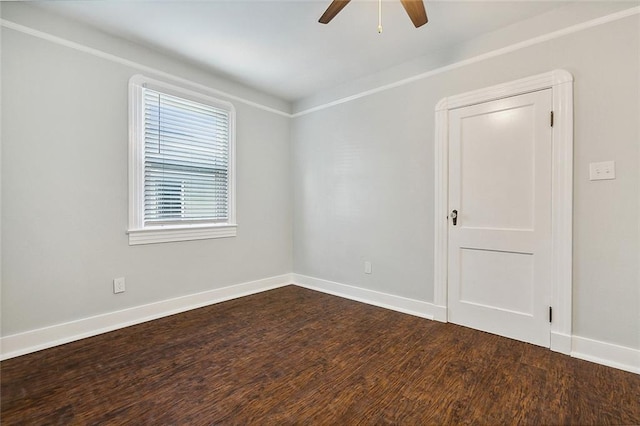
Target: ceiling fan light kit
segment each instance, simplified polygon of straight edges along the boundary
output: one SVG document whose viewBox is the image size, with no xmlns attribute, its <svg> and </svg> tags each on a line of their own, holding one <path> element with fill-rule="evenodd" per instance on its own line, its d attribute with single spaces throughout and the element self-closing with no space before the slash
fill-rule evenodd
<svg viewBox="0 0 640 426">
<path fill-rule="evenodd" d="M 416 28 L 420 27 L 428 22 L 426 11 L 423 0 L 400 0 L 409 17 Z M 351 0 L 333 0 L 332 2 L 320 18 L 319 22 L 323 24 L 328 24 Z M 378 0 L 378 32 L 382 34 L 381 4 L 382 0 Z"/>
</svg>

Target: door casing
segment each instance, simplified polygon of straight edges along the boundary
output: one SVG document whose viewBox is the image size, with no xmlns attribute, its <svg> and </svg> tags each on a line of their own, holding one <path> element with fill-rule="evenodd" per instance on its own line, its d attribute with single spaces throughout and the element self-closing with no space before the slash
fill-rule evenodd
<svg viewBox="0 0 640 426">
<path fill-rule="evenodd" d="M 550 350 L 570 355 L 571 349 L 572 317 L 572 223 L 573 179 L 573 76 L 565 70 L 555 70 L 550 72 L 444 98 L 436 104 L 435 119 L 435 149 L 434 274 L 434 319 L 447 323 L 448 255 L 448 213 L 449 139 L 448 135 L 449 121 L 449 110 L 545 89 L 552 89 L 553 107 L 552 150 L 552 178 L 551 247 L 552 257 L 550 290 L 553 315 L 551 325 Z"/>
</svg>

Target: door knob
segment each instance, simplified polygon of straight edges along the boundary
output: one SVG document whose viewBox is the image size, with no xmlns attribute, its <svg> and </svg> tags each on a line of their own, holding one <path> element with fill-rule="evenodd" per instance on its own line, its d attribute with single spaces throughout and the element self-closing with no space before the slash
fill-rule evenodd
<svg viewBox="0 0 640 426">
<path fill-rule="evenodd" d="M 450 216 L 451 217 L 453 226 L 456 226 L 457 222 L 458 211 L 454 209 L 451 213 Z"/>
</svg>

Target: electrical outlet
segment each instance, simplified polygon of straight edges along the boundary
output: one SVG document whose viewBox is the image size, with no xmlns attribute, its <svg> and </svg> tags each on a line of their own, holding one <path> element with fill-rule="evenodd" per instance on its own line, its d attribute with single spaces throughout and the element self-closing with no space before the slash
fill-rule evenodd
<svg viewBox="0 0 640 426">
<path fill-rule="evenodd" d="M 615 161 L 604 161 L 606 162 L 592 163 L 589 164 L 589 177 L 591 181 L 598 180 L 604 180 L 615 179 Z"/>
<path fill-rule="evenodd" d="M 364 264 L 364 273 L 367 274 L 371 274 L 372 272 L 372 266 L 370 261 L 365 261 Z"/>
<path fill-rule="evenodd" d="M 113 291 L 115 294 L 125 292 L 125 280 L 124 276 L 119 278 L 115 278 L 113 281 Z"/>
</svg>

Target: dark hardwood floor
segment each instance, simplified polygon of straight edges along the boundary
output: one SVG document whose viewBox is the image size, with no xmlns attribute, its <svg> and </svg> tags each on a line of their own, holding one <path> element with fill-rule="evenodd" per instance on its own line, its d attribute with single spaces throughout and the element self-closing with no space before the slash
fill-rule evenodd
<svg viewBox="0 0 640 426">
<path fill-rule="evenodd" d="M 262 424 L 401 424 L 410 425 L 462 423 L 485 424 L 640 424 L 640 376 L 561 355 L 542 348 L 450 324 L 438 323 L 296 287 L 290 286 L 131 327 L 1 362 L 1 424 Z"/>
</svg>

